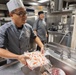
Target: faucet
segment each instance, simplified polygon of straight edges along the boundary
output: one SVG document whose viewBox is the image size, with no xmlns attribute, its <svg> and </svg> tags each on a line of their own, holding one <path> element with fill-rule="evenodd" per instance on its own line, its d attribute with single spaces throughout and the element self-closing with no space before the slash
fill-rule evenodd
<svg viewBox="0 0 76 75">
<path fill-rule="evenodd" d="M 64 60 L 63 59 L 63 49 L 60 54 L 60 59 Z"/>
<path fill-rule="evenodd" d="M 68 54 L 68 58 L 71 58 L 71 51 L 69 50 Z"/>
<path fill-rule="evenodd" d="M 72 51 L 68 50 L 67 55 L 68 58 L 71 58 L 71 52 Z M 60 54 L 60 59 L 64 60 L 63 59 L 63 51 L 65 50 L 62 50 Z"/>
<path fill-rule="evenodd" d="M 66 32 L 60 41 L 59 44 L 61 44 L 64 39 L 66 36 L 66 35 L 70 33 L 69 31 L 67 32 Z"/>
</svg>

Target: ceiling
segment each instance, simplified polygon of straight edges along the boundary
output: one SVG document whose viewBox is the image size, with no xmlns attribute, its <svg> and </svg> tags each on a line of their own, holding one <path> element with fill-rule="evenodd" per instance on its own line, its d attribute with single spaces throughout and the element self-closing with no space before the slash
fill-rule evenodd
<svg viewBox="0 0 76 75">
<path fill-rule="evenodd" d="M 48 4 L 50 0 L 46 2 L 42 3 L 40 3 L 36 2 L 40 0 L 23 0 L 23 3 L 26 5 L 34 5 L 31 3 L 37 3 L 39 5 L 47 5 L 47 2 Z M 5 4 L 10 0 L 0 0 L 0 4 Z M 76 2 L 76 0 L 63 0 L 65 1 L 72 2 Z"/>
<path fill-rule="evenodd" d="M 43 5 L 47 4 L 47 2 L 41 3 L 41 4 L 36 1 L 40 1 L 38 0 L 23 0 L 23 3 L 26 5 L 33 5 L 29 3 L 37 3 L 41 5 Z M 0 4 L 5 4 L 10 0 L 0 0 Z"/>
<path fill-rule="evenodd" d="M 63 1 L 72 2 L 76 2 L 76 0 L 65 0 Z"/>
<path fill-rule="evenodd" d="M 5 4 L 10 0 L 0 0 L 0 4 Z M 39 0 L 23 0 L 23 2 L 37 2 Z"/>
</svg>

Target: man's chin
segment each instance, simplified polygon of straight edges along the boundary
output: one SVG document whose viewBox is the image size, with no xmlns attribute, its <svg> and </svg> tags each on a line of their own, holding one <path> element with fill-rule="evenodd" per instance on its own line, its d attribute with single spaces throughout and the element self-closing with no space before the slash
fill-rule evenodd
<svg viewBox="0 0 76 75">
<path fill-rule="evenodd" d="M 24 24 L 27 22 L 25 21 L 21 22 Z"/>
</svg>

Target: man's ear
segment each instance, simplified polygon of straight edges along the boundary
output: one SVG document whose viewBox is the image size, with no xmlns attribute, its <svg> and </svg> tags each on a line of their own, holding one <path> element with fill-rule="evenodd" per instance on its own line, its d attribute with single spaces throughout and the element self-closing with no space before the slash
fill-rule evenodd
<svg viewBox="0 0 76 75">
<path fill-rule="evenodd" d="M 9 16 L 12 17 L 14 15 L 11 13 L 9 13 Z"/>
</svg>

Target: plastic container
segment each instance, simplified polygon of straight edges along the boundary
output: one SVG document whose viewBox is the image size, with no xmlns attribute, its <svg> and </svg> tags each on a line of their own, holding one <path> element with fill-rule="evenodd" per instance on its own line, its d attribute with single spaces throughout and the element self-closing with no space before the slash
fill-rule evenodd
<svg viewBox="0 0 76 75">
<path fill-rule="evenodd" d="M 34 52 L 24 53 L 25 56 L 29 56 L 31 58 L 26 60 L 26 61 L 28 65 L 28 67 L 32 70 L 37 67 L 40 67 L 49 63 L 49 60 L 42 54 L 40 53 L 42 52 L 36 51 Z"/>
</svg>

